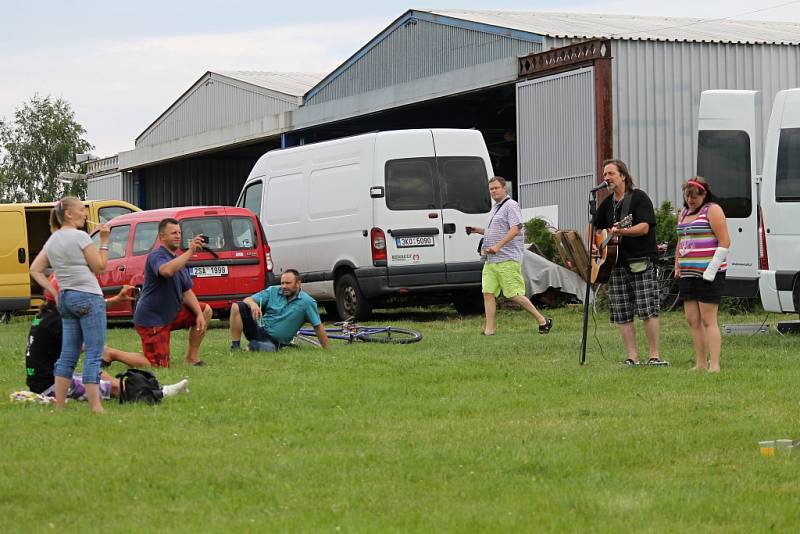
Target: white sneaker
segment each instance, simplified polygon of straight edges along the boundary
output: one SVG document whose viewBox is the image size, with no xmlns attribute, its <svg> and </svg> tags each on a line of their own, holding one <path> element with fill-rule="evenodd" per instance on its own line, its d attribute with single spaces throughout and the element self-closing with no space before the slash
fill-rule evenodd
<svg viewBox="0 0 800 534">
<path fill-rule="evenodd" d="M 170 397 L 175 396 L 182 392 L 188 392 L 188 379 L 183 379 L 177 383 L 168 385 L 162 387 L 162 392 L 164 397 Z"/>
</svg>

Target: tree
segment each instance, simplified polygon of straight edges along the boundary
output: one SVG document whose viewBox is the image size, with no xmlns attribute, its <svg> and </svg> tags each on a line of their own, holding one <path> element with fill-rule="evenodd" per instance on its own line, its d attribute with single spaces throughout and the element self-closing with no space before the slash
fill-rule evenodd
<svg viewBox="0 0 800 534">
<path fill-rule="evenodd" d="M 84 197 L 86 189 L 85 179 L 64 184 L 58 177 L 61 172 L 85 173 L 86 164 L 78 165 L 75 161 L 75 154 L 89 152 L 93 147 L 83 136 L 87 131 L 75 121 L 74 114 L 69 103 L 60 98 L 53 100 L 49 96 L 42 98 L 35 94 L 31 100 L 15 110 L 13 123 L 0 120 L 0 196 L 3 202 L 41 202 L 55 200 L 66 195 Z"/>
</svg>

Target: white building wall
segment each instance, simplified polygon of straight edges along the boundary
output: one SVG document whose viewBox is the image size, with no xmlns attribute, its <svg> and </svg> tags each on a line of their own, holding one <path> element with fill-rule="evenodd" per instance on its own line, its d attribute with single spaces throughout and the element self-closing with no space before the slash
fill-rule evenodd
<svg viewBox="0 0 800 534">
<path fill-rule="evenodd" d="M 710 89 L 745 89 L 761 91 L 763 128 L 765 132 L 774 95 L 782 89 L 800 86 L 800 46 L 640 41 L 617 41 L 612 41 L 613 68 L 613 91 L 614 155 L 628 163 L 638 185 L 649 194 L 657 206 L 666 199 L 676 205 L 681 198 L 680 182 L 696 173 L 697 118 L 701 92 Z"/>
<path fill-rule="evenodd" d="M 517 87 L 517 138 L 519 201 L 522 208 L 558 205 L 558 227 L 581 229 L 587 220 L 586 202 L 589 190 L 595 183 L 595 118 L 593 69 L 589 67 L 519 83 Z"/>
<path fill-rule="evenodd" d="M 132 173 L 126 172 L 117 172 L 98 177 L 90 178 L 87 181 L 87 200 L 123 200 L 138 206 L 137 185 L 132 177 Z"/>
</svg>

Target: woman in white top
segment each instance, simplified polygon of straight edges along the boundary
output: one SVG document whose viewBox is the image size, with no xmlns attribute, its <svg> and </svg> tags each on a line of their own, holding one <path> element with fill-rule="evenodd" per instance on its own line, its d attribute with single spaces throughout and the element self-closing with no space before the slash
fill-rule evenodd
<svg viewBox="0 0 800 534">
<path fill-rule="evenodd" d="M 82 201 L 73 197 L 66 197 L 55 204 L 50 216 L 51 235 L 30 267 L 30 277 L 55 298 L 62 317 L 62 343 L 61 352 L 54 369 L 55 382 L 56 408 L 63 408 L 76 365 L 83 345 L 85 349 L 82 377 L 90 407 L 94 412 L 103 413 L 99 388 L 100 369 L 106 332 L 106 307 L 102 292 L 95 275 L 104 271 L 107 263 L 109 228 L 104 224 L 100 230 L 100 245 L 98 249 L 83 228 L 86 222 L 86 207 Z M 60 292 L 56 292 L 44 272 L 51 265 L 59 282 Z"/>
</svg>

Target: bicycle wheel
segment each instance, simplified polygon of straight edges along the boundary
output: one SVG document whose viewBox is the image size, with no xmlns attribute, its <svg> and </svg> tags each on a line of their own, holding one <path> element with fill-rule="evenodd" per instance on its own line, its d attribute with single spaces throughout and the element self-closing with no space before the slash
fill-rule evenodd
<svg viewBox="0 0 800 534">
<path fill-rule="evenodd" d="M 678 283 L 674 277 L 674 267 L 671 265 L 658 265 L 658 282 L 660 305 L 660 310 L 665 313 L 673 310 L 680 301 Z"/>
<path fill-rule="evenodd" d="M 358 327 L 358 331 L 356 337 L 366 342 L 405 344 L 416 343 L 422 339 L 422 334 L 415 330 L 393 327 Z"/>
</svg>

